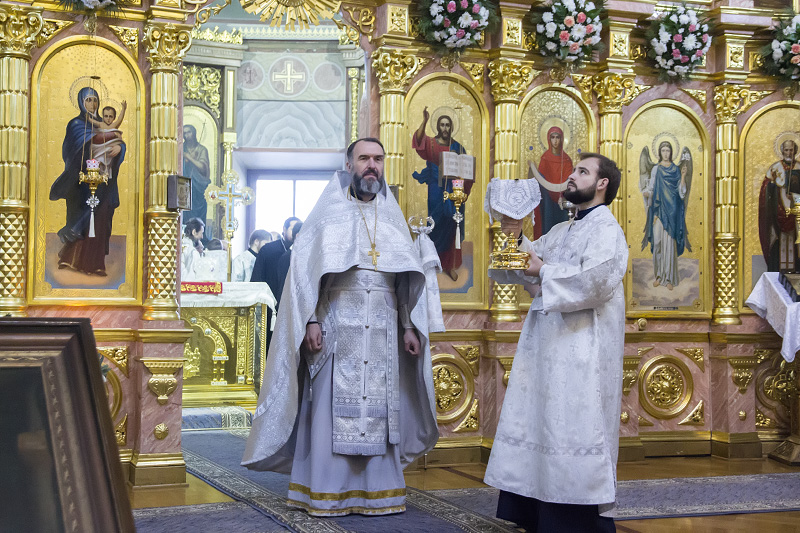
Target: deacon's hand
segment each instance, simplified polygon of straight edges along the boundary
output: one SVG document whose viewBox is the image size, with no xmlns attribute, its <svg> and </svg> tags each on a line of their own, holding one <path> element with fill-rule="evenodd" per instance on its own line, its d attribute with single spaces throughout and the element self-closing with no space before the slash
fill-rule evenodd
<svg viewBox="0 0 800 533">
<path fill-rule="evenodd" d="M 501 231 L 507 235 L 513 233 L 517 237 L 521 236 L 523 225 L 523 221 L 510 218 L 510 217 L 503 215 L 501 222 Z"/>
<path fill-rule="evenodd" d="M 404 346 L 406 351 L 412 355 L 419 355 L 420 351 L 420 343 L 414 328 L 406 328 L 404 334 Z"/>
<path fill-rule="evenodd" d="M 322 332 L 319 323 L 309 323 L 306 327 L 306 333 L 304 341 L 307 349 L 312 352 L 319 352 L 322 348 Z"/>
<path fill-rule="evenodd" d="M 541 267 L 544 265 L 543 261 L 535 254 L 532 253 L 529 262 L 529 268 L 525 271 L 526 275 L 538 277 L 539 276 Z"/>
</svg>

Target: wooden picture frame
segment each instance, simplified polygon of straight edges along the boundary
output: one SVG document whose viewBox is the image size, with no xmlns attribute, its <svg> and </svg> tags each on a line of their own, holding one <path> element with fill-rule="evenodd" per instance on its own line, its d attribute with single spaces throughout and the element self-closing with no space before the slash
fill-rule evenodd
<svg viewBox="0 0 800 533">
<path fill-rule="evenodd" d="M 35 318 L 0 318 L 0 443 L 4 452 L 0 458 L 0 470 L 5 474 L 0 489 L 0 515 L 9 531 L 98 532 L 134 532 L 135 528 L 119 458 L 96 346 L 89 319 Z"/>
</svg>

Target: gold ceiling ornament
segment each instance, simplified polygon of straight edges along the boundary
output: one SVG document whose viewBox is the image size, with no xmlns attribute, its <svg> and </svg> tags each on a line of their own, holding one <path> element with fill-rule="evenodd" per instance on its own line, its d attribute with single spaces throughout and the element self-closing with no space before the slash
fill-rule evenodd
<svg viewBox="0 0 800 533">
<path fill-rule="evenodd" d="M 678 425 L 686 425 L 701 426 L 705 424 L 704 413 L 704 402 L 701 400 L 693 410 L 683 420 L 678 423 Z"/>
<path fill-rule="evenodd" d="M 479 93 L 483 93 L 485 66 L 481 63 L 462 62 L 458 63 L 469 75 L 475 87 Z"/>
<path fill-rule="evenodd" d="M 139 29 L 135 27 L 119 26 L 109 25 L 109 27 L 113 32 L 131 53 L 134 58 L 138 58 L 139 46 Z"/>
<path fill-rule="evenodd" d="M 652 416 L 659 419 L 672 419 L 685 409 L 693 395 L 693 381 L 691 373 L 686 365 L 674 356 L 661 355 L 647 361 L 642 367 L 638 377 L 639 381 L 639 402 L 646 411 Z"/>
<path fill-rule="evenodd" d="M 685 355 L 690 359 L 695 362 L 700 369 L 704 372 L 704 348 L 677 348 L 676 351 Z"/>
<path fill-rule="evenodd" d="M 159 405 L 166 405 L 169 395 L 176 390 L 178 383 L 177 379 L 175 375 L 183 367 L 184 359 L 152 358 L 141 358 L 140 360 L 145 367 L 150 371 L 151 375 L 147 383 L 149 389 L 157 398 Z"/>
<path fill-rule="evenodd" d="M 341 1 L 329 0 L 239 0 L 245 11 L 251 14 L 260 15 L 261 22 L 268 22 L 272 26 L 284 25 L 285 29 L 294 31 L 297 23 L 301 29 L 307 29 L 312 25 L 319 25 L 322 19 L 332 19 L 340 10 Z"/>
<path fill-rule="evenodd" d="M 621 112 L 621 107 L 629 104 L 639 95 L 652 87 L 648 85 L 641 85 L 636 83 L 633 74 L 608 73 L 602 73 L 593 77 L 593 89 L 597 96 L 598 102 L 598 109 L 601 114 L 612 112 Z"/>
<path fill-rule="evenodd" d="M 704 89 L 690 89 L 682 88 L 681 90 L 687 94 L 699 104 L 704 113 L 707 109 L 707 91 Z"/>
<path fill-rule="evenodd" d="M 126 413 L 123 418 L 119 423 L 115 425 L 115 436 L 117 444 L 121 447 L 126 445 L 127 439 L 127 426 L 128 416 Z"/>
<path fill-rule="evenodd" d="M 416 50 L 404 50 L 382 47 L 375 50 L 372 55 L 372 67 L 378 79 L 380 93 L 405 93 L 410 82 L 430 60 L 419 56 Z"/>
<path fill-rule="evenodd" d="M 196 65 L 183 65 L 183 94 L 185 100 L 192 100 L 202 102 L 211 110 L 215 117 L 220 118 L 220 104 L 221 100 L 220 91 L 220 87 L 222 76 L 222 70 L 210 67 L 200 67 Z"/>
<path fill-rule="evenodd" d="M 455 433 L 466 432 L 473 432 L 479 430 L 479 402 L 478 398 L 475 398 L 466 417 L 458 426 L 454 431 Z"/>
<path fill-rule="evenodd" d="M 505 102 L 518 104 L 521 100 L 523 95 L 534 78 L 542 72 L 532 68 L 530 64 L 508 59 L 497 59 L 492 61 L 488 64 L 492 96 L 496 104 Z"/>
<path fill-rule="evenodd" d="M 42 47 L 59 32 L 74 25 L 76 21 L 53 19 L 43 19 L 43 25 L 41 30 L 36 37 L 36 47 Z"/>
<path fill-rule="evenodd" d="M 442 353 L 432 357 L 435 400 L 437 412 L 437 422 L 441 424 L 450 423 L 462 417 L 470 407 L 474 396 L 474 389 L 475 385 L 471 370 L 464 360 L 451 354 Z"/>
<path fill-rule="evenodd" d="M 716 117 L 718 122 L 734 122 L 739 114 L 743 113 L 755 103 L 769 95 L 775 91 L 751 91 L 748 85 L 723 84 L 714 87 L 714 95 L 713 99 Z"/>
<path fill-rule="evenodd" d="M 19 6 L 0 6 L 0 55 L 30 59 L 31 49 L 36 45 L 36 40 L 44 25 L 41 13 L 41 8 L 35 9 Z"/>
<path fill-rule="evenodd" d="M 144 42 L 148 52 L 148 61 L 150 62 L 152 71 L 163 71 L 177 73 L 184 56 L 191 44 L 190 26 L 149 22 L 145 31 Z"/>
<path fill-rule="evenodd" d="M 128 363 L 129 359 L 129 351 L 128 346 L 119 346 L 115 347 L 98 347 L 98 352 L 104 357 L 115 364 L 123 373 L 127 378 L 129 375 Z"/>
<path fill-rule="evenodd" d="M 474 376 L 479 375 L 480 347 L 479 345 L 453 345 L 453 347 L 463 358 L 469 365 Z"/>
</svg>

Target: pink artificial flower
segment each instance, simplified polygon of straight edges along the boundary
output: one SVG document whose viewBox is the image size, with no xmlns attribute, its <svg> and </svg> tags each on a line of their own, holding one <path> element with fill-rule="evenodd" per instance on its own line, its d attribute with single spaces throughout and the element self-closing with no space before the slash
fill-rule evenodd
<svg viewBox="0 0 800 533">
<path fill-rule="evenodd" d="M 560 34 L 559 36 L 561 41 L 564 42 L 566 42 L 569 38 L 569 32 L 568 32 L 565 30 L 563 30 Z"/>
<path fill-rule="evenodd" d="M 575 20 L 572 16 L 568 16 L 564 18 L 564 23 L 566 27 L 570 27 L 574 26 L 575 22 Z"/>
<path fill-rule="evenodd" d="M 586 19 L 586 17 L 585 13 L 581 12 L 577 15 L 577 22 L 582 24 Z"/>
<path fill-rule="evenodd" d="M 681 43 L 683 40 L 683 36 L 680 34 L 675 34 L 673 37 L 673 41 L 677 43 Z"/>
<path fill-rule="evenodd" d="M 448 3 L 447 8 L 447 12 L 450 13 L 454 13 L 456 10 L 456 4 L 454 0 L 452 0 Z"/>
<path fill-rule="evenodd" d="M 456 37 L 461 40 L 464 36 L 466 32 L 462 29 L 458 29 L 456 33 Z"/>
<path fill-rule="evenodd" d="M 595 27 L 591 24 L 587 24 L 585 30 L 586 28 L 586 35 L 589 35 L 594 32 Z"/>
<path fill-rule="evenodd" d="M 690 32 L 692 32 L 696 31 L 696 25 L 692 24 L 690 24 L 688 29 L 689 29 Z"/>
<path fill-rule="evenodd" d="M 681 56 L 681 52 L 677 49 L 673 49 L 672 52 L 673 59 L 674 58 L 678 58 Z"/>
<path fill-rule="evenodd" d="M 480 4 L 476 3 L 473 6 L 472 11 L 474 14 L 478 14 L 479 13 L 481 8 Z"/>
<path fill-rule="evenodd" d="M 476 20 L 475 20 L 470 24 L 470 28 L 474 30 L 478 28 L 479 22 Z"/>
<path fill-rule="evenodd" d="M 696 56 L 696 57 L 700 58 L 704 55 L 702 50 L 697 50 L 695 54 Z"/>
<path fill-rule="evenodd" d="M 800 55 L 796 55 L 792 57 L 790 61 L 793 64 L 800 64 Z"/>
<path fill-rule="evenodd" d="M 703 34 L 701 40 L 702 38 L 703 43 L 705 43 L 707 42 L 709 38 L 708 34 Z"/>
<path fill-rule="evenodd" d="M 579 51 L 580 47 L 580 43 L 576 42 L 571 42 L 569 48 L 569 50 L 571 53 L 575 53 Z"/>
<path fill-rule="evenodd" d="M 800 53 L 800 44 L 796 43 L 791 45 L 791 52 L 794 54 L 796 54 Z"/>
<path fill-rule="evenodd" d="M 462 8 L 463 9 L 467 9 L 469 4 L 468 0 L 461 0 L 460 4 Z"/>
<path fill-rule="evenodd" d="M 685 63 L 689 61 L 689 57 L 685 55 L 681 56 L 681 62 L 684 63 Z"/>
<path fill-rule="evenodd" d="M 444 18 L 443 21 L 443 26 L 446 28 L 448 28 L 451 24 L 450 20 L 448 18 Z"/>
</svg>

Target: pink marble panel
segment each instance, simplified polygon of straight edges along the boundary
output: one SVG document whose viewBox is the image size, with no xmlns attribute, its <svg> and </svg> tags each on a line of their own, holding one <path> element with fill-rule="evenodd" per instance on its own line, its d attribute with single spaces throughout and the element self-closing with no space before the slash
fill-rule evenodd
<svg viewBox="0 0 800 533">
<path fill-rule="evenodd" d="M 182 385 L 183 379 L 182 370 L 177 373 L 178 387 L 169 395 L 165 405 L 160 405 L 157 400 L 157 396 L 148 388 L 148 381 L 151 376 L 150 372 L 138 359 L 135 363 L 138 368 L 140 377 L 139 383 L 140 405 L 140 430 L 136 438 L 138 451 L 142 454 L 161 453 L 176 453 L 180 451 L 181 409 Z M 162 422 L 170 429 L 167 437 L 161 440 L 157 439 L 154 434 L 154 428 Z M 146 345 L 144 353 L 145 357 L 153 357 L 147 353 L 150 345 Z"/>
<path fill-rule="evenodd" d="M 77 307 L 31 306 L 26 309 L 29 317 L 91 318 L 92 328 L 130 328 L 135 329 L 139 327 L 141 311 L 138 307 L 125 308 L 121 307 L 95 306 Z"/>
<path fill-rule="evenodd" d="M 445 326 L 447 330 L 473 330 L 482 328 L 488 314 L 484 311 L 445 311 L 443 315 Z"/>
</svg>

